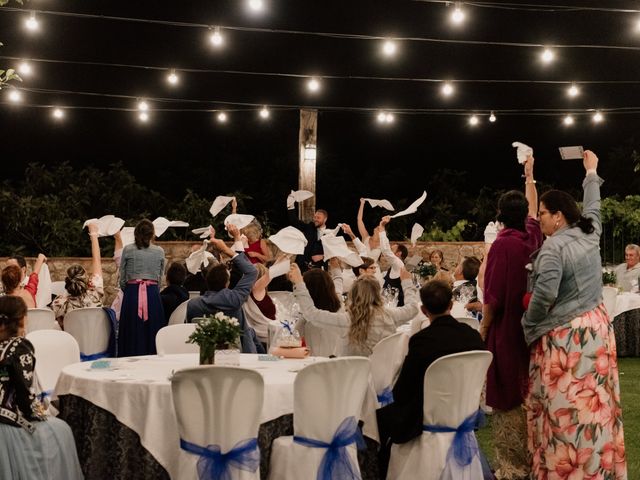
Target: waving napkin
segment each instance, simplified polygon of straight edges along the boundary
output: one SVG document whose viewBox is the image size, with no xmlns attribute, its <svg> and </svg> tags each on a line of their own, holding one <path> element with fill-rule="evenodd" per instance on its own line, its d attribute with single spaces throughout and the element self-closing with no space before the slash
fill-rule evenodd
<svg viewBox="0 0 640 480">
<path fill-rule="evenodd" d="M 279 248 L 282 252 L 290 254 L 303 254 L 305 246 L 307 245 L 307 240 L 302 232 L 294 227 L 289 226 L 282 229 L 275 234 L 270 236 L 268 239 Z"/>
<path fill-rule="evenodd" d="M 415 223 L 412 228 L 410 240 L 411 240 L 411 245 L 415 247 L 417 241 L 424 231 L 424 228 L 420 225 L 416 223 Z"/>
<path fill-rule="evenodd" d="M 225 218 L 224 223 L 225 226 L 231 224 L 235 226 L 239 229 L 243 228 L 250 224 L 255 218 L 253 215 L 239 214 L 231 214 Z"/>
<path fill-rule="evenodd" d="M 124 227 L 121 231 L 121 238 L 123 245 L 123 247 L 129 244 L 133 244 L 135 242 L 134 231 L 134 227 Z"/>
<path fill-rule="evenodd" d="M 210 252 L 206 251 L 207 246 L 209 242 L 205 239 L 202 246 L 199 249 L 192 253 L 187 257 L 185 261 L 187 269 L 190 273 L 195 274 L 200 271 L 201 264 L 204 264 L 206 268 L 210 263 L 216 261 L 215 257 Z"/>
<path fill-rule="evenodd" d="M 212 228 L 211 224 L 210 226 L 193 229 L 192 228 L 191 232 L 196 235 L 199 235 L 201 239 L 207 239 L 210 235 L 210 229 Z"/>
<path fill-rule="evenodd" d="M 391 216 L 391 218 L 394 218 L 410 214 L 415 213 L 420 205 L 425 201 L 427 195 L 426 191 L 424 191 L 420 198 L 419 198 L 415 201 L 407 208 L 406 209 Z"/>
<path fill-rule="evenodd" d="M 293 209 L 295 202 L 301 202 L 314 196 L 313 193 L 305 190 L 301 190 L 295 191 L 291 190 L 291 192 L 287 198 L 287 209 Z"/>
<path fill-rule="evenodd" d="M 335 237 L 338 233 L 342 227 L 342 223 L 338 223 L 337 227 L 333 229 L 325 229 L 322 233 L 322 237 L 328 236 L 329 237 Z"/>
<path fill-rule="evenodd" d="M 290 264 L 289 260 L 285 259 L 278 262 L 272 265 L 268 270 L 269 278 L 272 279 L 285 274 L 289 272 Z"/>
<path fill-rule="evenodd" d="M 85 221 L 83 225 L 83 229 L 92 223 L 96 223 L 98 226 L 98 236 L 101 237 L 107 236 L 111 236 L 121 230 L 124 224 L 124 220 L 113 215 L 105 215 L 99 219 L 93 218 Z"/>
<path fill-rule="evenodd" d="M 366 200 L 371 206 L 372 207 L 381 207 L 386 209 L 387 210 L 392 211 L 395 209 L 389 201 L 385 199 L 381 199 L 379 200 L 375 199 L 365 198 L 365 202 Z"/>
<path fill-rule="evenodd" d="M 171 221 L 163 217 L 158 217 L 152 222 L 154 226 L 155 234 L 156 237 L 160 237 L 170 227 L 187 227 L 190 225 L 183 221 Z"/>
<path fill-rule="evenodd" d="M 344 237 L 328 236 L 324 236 L 320 238 L 323 246 L 324 256 L 325 261 L 331 259 L 329 258 L 337 257 L 350 265 L 350 266 L 355 267 L 362 265 L 362 259 L 357 253 L 348 248 Z"/>
<path fill-rule="evenodd" d="M 512 143 L 512 147 L 517 148 L 516 155 L 517 153 L 518 162 L 523 165 L 526 161 L 528 156 L 533 156 L 533 149 L 527 145 L 517 141 Z"/>
<path fill-rule="evenodd" d="M 38 275 L 38 283 L 35 301 L 36 301 L 36 308 L 44 308 L 51 302 L 52 290 L 52 283 L 49 268 L 47 263 L 43 263 L 41 267 L 40 271 Z"/>
<path fill-rule="evenodd" d="M 233 196 L 217 196 L 214 200 L 210 209 L 210 214 L 214 217 L 232 201 L 236 198 Z"/>
</svg>

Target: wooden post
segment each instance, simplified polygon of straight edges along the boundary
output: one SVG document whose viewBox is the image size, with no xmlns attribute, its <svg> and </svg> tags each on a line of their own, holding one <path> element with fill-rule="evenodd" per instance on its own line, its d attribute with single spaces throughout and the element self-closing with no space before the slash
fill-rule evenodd
<svg viewBox="0 0 640 480">
<path fill-rule="evenodd" d="M 299 189 L 312 192 L 315 196 L 299 204 L 299 218 L 305 222 L 310 222 L 313 218 L 316 207 L 316 158 L 315 154 L 317 146 L 317 110 L 310 110 L 300 109 L 299 147 Z"/>
</svg>

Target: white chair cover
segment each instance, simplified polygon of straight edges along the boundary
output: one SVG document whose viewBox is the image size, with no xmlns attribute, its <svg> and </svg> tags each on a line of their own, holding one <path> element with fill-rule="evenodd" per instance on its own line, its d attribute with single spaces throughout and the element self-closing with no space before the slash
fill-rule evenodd
<svg viewBox="0 0 640 480">
<path fill-rule="evenodd" d="M 257 437 L 264 392 L 264 380 L 258 372 L 241 368 L 216 366 L 204 366 L 181 370 L 175 373 L 171 380 L 172 397 L 181 439 L 199 446 L 216 445 L 220 447 L 222 453 L 226 453 L 240 442 Z M 230 468 L 231 479 L 236 480 L 259 480 L 259 468 L 254 472 Z"/>
<path fill-rule="evenodd" d="M 200 291 L 189 291 L 189 299 L 191 299 L 196 298 L 200 296 Z"/>
<path fill-rule="evenodd" d="M 107 314 L 101 307 L 87 307 L 68 311 L 65 315 L 63 323 L 65 331 L 72 335 L 77 341 L 80 348 L 81 357 L 88 357 L 100 354 L 106 355 L 108 347 L 111 330 L 111 324 Z"/>
<path fill-rule="evenodd" d="M 58 296 L 62 295 L 66 293 L 65 282 L 63 281 L 54 281 L 52 282 L 51 283 L 51 294 L 57 296 Z"/>
<path fill-rule="evenodd" d="M 39 330 L 27 334 L 26 338 L 33 344 L 35 353 L 36 361 L 35 369 L 42 391 L 52 398 L 56 398 L 53 394 L 54 389 L 61 371 L 67 365 L 80 362 L 80 351 L 77 341 L 67 332 L 52 330 Z"/>
<path fill-rule="evenodd" d="M 304 338 L 306 344 L 310 351 L 310 356 L 318 356 L 327 357 L 331 355 L 340 356 L 347 342 L 346 336 L 342 337 L 340 333 L 332 329 L 313 324 L 301 318 L 296 324 L 296 328 Z"/>
<path fill-rule="evenodd" d="M 184 324 L 186 320 L 187 309 L 188 299 L 177 306 L 170 316 L 168 323 L 168 325 Z"/>
<path fill-rule="evenodd" d="M 480 322 L 476 319 L 472 317 L 455 317 L 458 322 L 466 324 L 470 326 L 476 330 L 479 331 L 480 327 Z"/>
<path fill-rule="evenodd" d="M 46 329 L 51 330 L 56 330 L 60 331 L 61 329 L 55 318 L 54 312 L 50 309 L 46 308 L 29 308 L 27 315 L 25 329 L 27 334 L 33 331 Z"/>
<path fill-rule="evenodd" d="M 375 391 L 378 398 L 378 407 L 391 403 L 392 396 L 391 391 L 408 350 L 409 335 L 399 332 L 383 339 L 374 346 L 370 357 L 372 378 Z"/>
<path fill-rule="evenodd" d="M 180 324 L 169 325 L 160 329 L 156 336 L 156 348 L 158 355 L 188 353 L 199 353 L 199 345 L 186 342 L 188 338 L 195 330 L 197 324 L 193 323 Z"/>
<path fill-rule="evenodd" d="M 616 300 L 618 292 L 617 288 L 609 286 L 603 286 L 603 301 L 612 322 L 616 314 Z"/>
<path fill-rule="evenodd" d="M 493 355 L 487 351 L 470 351 L 441 357 L 432 363 L 425 374 L 424 389 L 423 424 L 428 425 L 438 425 L 456 428 L 468 417 L 478 410 L 481 392 L 487 371 Z M 426 480 L 444 480 L 442 475 L 447 462 L 447 455 L 455 434 L 451 432 L 423 432 L 421 436 L 403 444 L 392 444 L 387 480 L 419 478 Z M 479 457 L 475 456 L 463 476 L 460 471 L 444 478 L 455 480 L 477 480 L 483 478 L 482 469 Z"/>
<path fill-rule="evenodd" d="M 342 422 L 349 417 L 359 418 L 366 391 L 370 372 L 369 358 L 360 357 L 343 357 L 341 358 L 317 362 L 302 369 L 298 374 L 294 382 L 294 435 L 323 442 L 330 443 Z M 302 479 L 316 479 L 319 466 L 327 450 L 323 448 L 312 448 L 293 441 L 293 436 L 284 436 L 276 439 L 272 445 L 269 478 L 273 480 Z M 352 444 L 346 448 L 354 470 L 359 473 L 356 445 Z"/>
</svg>

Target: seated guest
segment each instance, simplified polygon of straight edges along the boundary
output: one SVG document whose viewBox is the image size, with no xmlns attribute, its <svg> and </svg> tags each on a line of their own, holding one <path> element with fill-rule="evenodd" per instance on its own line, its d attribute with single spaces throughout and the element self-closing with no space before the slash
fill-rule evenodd
<svg viewBox="0 0 640 480">
<path fill-rule="evenodd" d="M 294 296 L 300 307 L 301 312 L 305 320 L 319 327 L 329 329 L 347 338 L 338 355 L 351 355 L 370 356 L 373 348 L 379 341 L 396 332 L 396 328 L 414 318 L 418 312 L 417 302 L 418 297 L 416 288 L 411 280 L 411 275 L 404 267 L 399 274 L 405 293 L 406 305 L 401 307 L 385 307 L 382 297 L 379 283 L 374 277 L 364 275 L 357 279 L 349 290 L 344 311 L 332 312 L 316 308 L 297 265 L 292 263 L 289 275 L 290 279 L 294 285 Z"/>
<path fill-rule="evenodd" d="M 2 272 L 2 281 L 4 289 L 4 293 L 8 295 L 20 296 L 25 302 L 28 308 L 36 308 L 36 295 L 39 279 L 39 275 L 42 265 L 46 262 L 47 258 L 43 254 L 39 254 L 36 260 L 33 271 L 26 281 L 26 262 L 24 257 L 18 255 L 11 257 L 7 260 L 5 269 Z"/>
<path fill-rule="evenodd" d="M 71 265 L 67 270 L 67 275 L 65 279 L 65 288 L 67 293 L 59 296 L 53 301 L 51 306 L 54 312 L 56 318 L 62 329 L 64 316 L 67 312 L 75 309 L 91 307 L 101 307 L 104 294 L 100 249 L 98 239 L 98 226 L 96 223 L 88 224 L 89 235 L 91 243 L 92 259 L 91 275 L 89 276 L 84 268 L 80 265 Z"/>
<path fill-rule="evenodd" d="M 410 338 L 408 352 L 393 390 L 394 402 L 377 411 L 381 445 L 381 464 L 385 470 L 391 443 L 405 443 L 422 434 L 424 391 L 424 378 L 427 368 L 438 358 L 450 354 L 474 350 L 487 350 L 479 332 L 467 325 L 459 322 L 450 315 L 452 304 L 452 290 L 446 282 L 434 280 L 424 285 L 420 290 L 421 310 L 430 319 L 430 325 L 417 333 Z"/>
<path fill-rule="evenodd" d="M 180 304 L 189 299 L 189 293 L 183 286 L 187 273 L 185 266 L 181 263 L 177 262 L 172 262 L 167 271 L 166 276 L 167 287 L 164 288 L 160 293 L 166 320 L 168 322 L 171 315 Z"/>
<path fill-rule="evenodd" d="M 34 374 L 35 364 L 34 348 L 30 341 L 23 337 L 24 324 L 28 309 L 22 298 L 15 296 L 0 297 L 0 445 L 0 479 L 65 479 L 74 480 L 83 478 L 78 459 L 74 439 L 70 428 L 64 421 L 47 415 L 46 407 L 38 400 L 38 395 L 41 391 Z"/>
<path fill-rule="evenodd" d="M 640 275 L 640 247 L 635 244 L 628 244 L 625 249 L 625 263 L 619 265 L 615 268 L 616 280 L 616 285 L 626 292 L 630 292 L 633 288 L 637 293 L 638 289 L 638 282 Z"/>
<path fill-rule="evenodd" d="M 276 307 L 272 299 L 267 292 L 267 286 L 271 280 L 268 269 L 261 263 L 254 264 L 258 273 L 257 279 L 252 288 L 249 296 L 243 305 L 243 309 L 247 323 L 251 327 L 255 330 L 258 339 L 266 350 L 266 345 L 268 341 L 268 325 L 270 321 L 276 320 Z"/>
<path fill-rule="evenodd" d="M 264 353 L 264 349 L 258 340 L 255 331 L 247 324 L 242 307 L 251 292 L 252 287 L 257 277 L 257 270 L 244 253 L 239 254 L 243 249 L 238 229 L 233 224 L 226 227 L 235 240 L 234 247 L 237 251 L 231 250 L 222 239 L 213 238 L 209 241 L 220 251 L 231 258 L 231 262 L 238 268 L 242 276 L 233 289 L 228 288 L 230 281 L 230 274 L 225 264 L 218 264 L 208 270 L 206 276 L 207 289 L 202 296 L 189 300 L 187 307 L 187 321 L 192 322 L 194 318 L 202 317 L 206 315 L 212 315 L 220 311 L 229 316 L 237 319 L 243 331 L 241 338 L 241 349 L 243 353 Z"/>
<path fill-rule="evenodd" d="M 481 261 L 475 256 L 465 257 L 463 261 L 458 265 L 454 272 L 453 301 L 459 301 L 464 300 L 466 309 L 475 312 L 482 311 L 482 304 L 478 301 L 477 284 L 477 278 L 481 265 Z"/>
<path fill-rule="evenodd" d="M 246 237 L 249 245 L 244 250 L 250 261 L 254 264 L 260 263 L 261 264 L 266 264 L 272 259 L 271 255 L 271 251 L 267 244 L 266 240 L 262 236 L 262 229 L 258 222 L 255 220 L 241 230 Z"/>
</svg>

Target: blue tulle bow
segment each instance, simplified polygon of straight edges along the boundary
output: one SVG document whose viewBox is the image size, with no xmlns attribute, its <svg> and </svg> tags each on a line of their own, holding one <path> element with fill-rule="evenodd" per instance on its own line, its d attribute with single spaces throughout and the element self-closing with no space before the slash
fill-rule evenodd
<svg viewBox="0 0 640 480">
<path fill-rule="evenodd" d="M 53 390 L 45 390 L 38 394 L 37 397 L 41 402 L 45 400 L 44 399 L 51 396 L 53 392 Z"/>
<path fill-rule="evenodd" d="M 80 353 L 80 358 L 82 362 L 89 361 L 98 360 L 98 359 L 107 357 L 108 353 L 108 351 L 102 351 L 104 352 L 100 352 L 88 355 L 81 352 Z"/>
<path fill-rule="evenodd" d="M 377 394 L 377 399 L 381 406 L 383 407 L 394 402 L 394 399 L 392 390 L 390 386 L 388 386 L 379 394 Z"/>
<path fill-rule="evenodd" d="M 454 438 L 447 455 L 448 460 L 452 455 L 458 465 L 464 467 L 470 464 L 474 456 L 478 455 L 479 449 L 475 436 L 473 433 L 474 429 L 483 425 L 485 421 L 485 416 L 483 410 L 477 410 L 463 421 L 457 428 L 437 425 L 423 425 L 423 431 L 436 433 L 447 432 L 455 432 Z"/>
<path fill-rule="evenodd" d="M 238 442 L 228 453 L 222 454 L 219 445 L 209 445 L 205 448 L 184 440 L 180 439 L 180 445 L 183 450 L 201 456 L 197 464 L 198 476 L 200 480 L 231 480 L 231 467 L 245 471 L 254 472 L 258 469 L 260 462 L 260 455 L 257 442 L 257 438 L 251 438 Z"/>
<path fill-rule="evenodd" d="M 298 436 L 294 436 L 294 442 L 313 448 L 326 448 L 327 450 L 319 466 L 316 479 L 319 480 L 346 480 L 350 479 L 357 480 L 361 479 L 358 469 L 354 468 L 346 448 L 349 445 L 355 442 L 358 448 L 362 449 L 366 448 L 362 434 L 359 429 L 355 417 L 351 416 L 344 419 L 338 428 L 332 439 L 331 443 L 327 443 L 317 440 Z"/>
<path fill-rule="evenodd" d="M 283 321 L 279 322 L 281 323 L 282 327 L 286 329 L 292 336 L 293 334 L 292 326 L 289 323 L 285 321 Z"/>
</svg>

